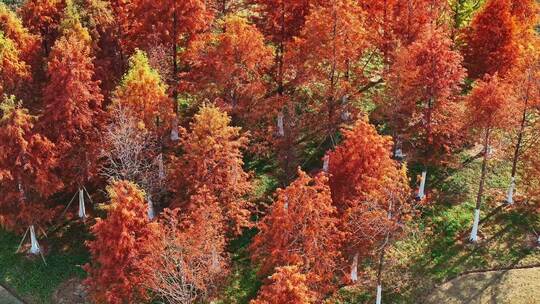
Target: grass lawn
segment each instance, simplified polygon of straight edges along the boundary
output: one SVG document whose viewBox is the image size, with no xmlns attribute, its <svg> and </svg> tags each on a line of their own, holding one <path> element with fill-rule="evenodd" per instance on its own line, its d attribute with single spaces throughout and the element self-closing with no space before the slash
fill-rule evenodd
<svg viewBox="0 0 540 304">
<path fill-rule="evenodd" d="M 30 303 L 52 303 L 51 297 L 56 288 L 63 282 L 68 279 L 75 276 L 84 276 L 84 271 L 79 267 L 88 261 L 88 254 L 85 249 L 82 242 L 84 238 L 85 230 L 80 224 L 75 223 L 59 230 L 40 242 L 47 245 L 50 250 L 45 257 L 47 265 L 44 264 L 41 258 L 28 259 L 24 254 L 14 254 L 21 239 L 21 236 L 10 233 L 0 229 L 0 279 L 16 291 L 25 299 Z"/>
</svg>

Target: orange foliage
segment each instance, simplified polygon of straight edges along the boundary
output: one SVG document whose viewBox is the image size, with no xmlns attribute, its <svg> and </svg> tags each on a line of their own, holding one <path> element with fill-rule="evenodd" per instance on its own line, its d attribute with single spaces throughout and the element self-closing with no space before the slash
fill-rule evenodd
<svg viewBox="0 0 540 304">
<path fill-rule="evenodd" d="M 65 30 L 64 34 L 56 42 L 50 53 L 47 69 L 47 73 L 49 80 L 43 91 L 43 98 L 45 106 L 40 122 L 44 131 L 61 152 L 62 173 L 63 181 L 69 186 L 84 184 L 96 168 L 96 162 L 98 146 L 94 143 L 98 142 L 103 113 L 101 106 L 103 99 L 100 90 L 98 81 L 94 80 L 94 66 L 92 62 L 88 32 L 75 20 L 73 26 Z"/>
<path fill-rule="evenodd" d="M 33 34 L 28 31 L 28 29 L 23 26 L 22 22 L 18 16 L 8 8 L 7 8 L 5 4 L 0 3 L 0 30 L 4 32 L 5 36 L 14 41 L 16 46 L 20 51 L 22 55 L 22 59 L 28 64 L 35 64 L 37 60 L 37 56 L 39 55 L 39 46 L 40 40 L 39 36 Z"/>
<path fill-rule="evenodd" d="M 307 279 L 306 275 L 300 273 L 299 267 L 295 265 L 289 266 L 277 267 L 274 274 L 268 278 L 270 282 L 262 286 L 257 298 L 249 303 L 252 304 L 306 304 L 313 303 L 314 298 L 313 294 L 306 285 L 307 283 Z"/>
<path fill-rule="evenodd" d="M 364 255 L 371 253 L 374 244 L 385 236 L 388 231 L 395 231 L 400 223 L 407 219 L 406 215 L 411 211 L 408 199 L 410 191 L 405 173 L 400 170 L 397 163 L 391 159 L 391 152 L 392 142 L 390 138 L 378 134 L 374 127 L 365 121 L 359 120 L 352 130 L 343 130 L 345 139 L 335 150 L 329 153 L 330 187 L 332 191 L 333 202 L 340 214 L 342 228 L 347 234 L 345 250 Z M 393 213 L 391 221 L 388 217 L 389 213 Z"/>
<path fill-rule="evenodd" d="M 494 76 L 487 76 L 482 80 L 478 81 L 467 99 L 467 106 L 469 118 L 469 122 L 472 127 L 476 129 L 488 132 L 496 128 L 507 128 L 511 123 L 516 109 L 513 104 L 514 98 L 511 94 L 512 90 L 503 81 L 496 73 Z"/>
<path fill-rule="evenodd" d="M 249 203 L 245 197 L 251 189 L 249 175 L 243 170 L 242 149 L 247 145 L 247 138 L 240 134 L 240 128 L 230 126 L 230 117 L 213 106 L 203 106 L 190 125 L 190 131 L 184 133 L 181 139 L 181 146 L 184 153 L 181 157 L 173 160 L 171 165 L 170 188 L 176 195 L 176 205 L 182 205 L 189 204 L 189 198 L 201 188 L 205 186 L 221 205 L 223 216 L 227 224 L 228 235 L 240 233 L 242 227 L 249 227 Z"/>
<path fill-rule="evenodd" d="M 147 129 L 162 135 L 167 130 L 173 115 L 170 104 L 172 104 L 166 93 L 166 85 L 162 82 L 158 73 L 150 67 L 147 56 L 142 51 L 136 50 L 134 55 L 130 59 L 130 66 L 121 83 L 113 94 L 113 106 L 117 106 L 124 107 L 136 116 L 136 119 Z"/>
<path fill-rule="evenodd" d="M 138 0 L 130 2 L 122 1 L 116 1 L 117 11 L 121 11 L 126 17 L 119 20 L 128 23 L 124 25 L 126 38 L 124 41 L 128 45 L 131 50 L 137 47 L 145 48 L 154 44 L 163 44 L 171 48 L 184 39 L 191 39 L 193 35 L 207 28 L 208 24 L 212 19 L 211 12 L 207 9 L 203 0 L 165 0 L 161 1 L 147 0 Z"/>
<path fill-rule="evenodd" d="M 192 68 L 188 75 L 190 91 L 204 99 L 208 99 L 223 107 L 234 117 L 241 118 L 244 122 L 251 117 L 253 121 L 265 114 L 265 108 L 264 95 L 267 89 L 264 77 L 272 62 L 272 49 L 264 44 L 264 38 L 257 28 L 247 23 L 245 18 L 233 15 L 224 19 L 222 26 L 224 32 L 202 35 L 190 45 L 187 56 Z"/>
<path fill-rule="evenodd" d="M 390 104 L 383 106 L 383 111 L 390 112 L 388 116 L 393 129 L 400 134 L 418 155 L 424 163 L 430 161 L 437 161 L 459 146 L 462 127 L 463 108 L 460 104 L 459 96 L 466 72 L 462 66 L 462 56 L 457 52 L 453 50 L 453 44 L 447 34 L 439 30 L 433 30 L 427 27 L 420 35 L 419 39 L 408 47 L 400 49 L 397 53 L 395 63 L 391 68 L 389 78 L 390 88 Z"/>
<path fill-rule="evenodd" d="M 342 240 L 342 233 L 337 229 L 338 223 L 336 210 L 332 205 L 332 201 L 328 179 L 325 174 L 320 174 L 312 178 L 305 173 L 299 170 L 297 179 L 284 189 L 278 189 L 277 198 L 271 207 L 268 214 L 259 222 L 258 227 L 260 231 L 255 237 L 251 245 L 253 260 L 261 265 L 260 274 L 271 274 L 275 268 L 288 265 L 299 265 L 299 273 L 306 275 L 306 285 L 312 290 L 317 292 L 317 297 L 323 297 L 326 293 L 335 289 L 334 281 L 340 260 L 340 253 L 338 249 Z"/>
<path fill-rule="evenodd" d="M 286 61 L 293 63 L 296 68 L 293 83 L 310 94 L 309 104 L 312 115 L 303 118 L 299 122 L 317 130 L 324 136 L 333 135 L 338 129 L 344 118 L 355 110 L 354 104 L 355 98 L 359 95 L 358 87 L 365 82 L 364 71 L 365 64 L 359 64 L 368 46 L 364 31 L 363 13 L 359 6 L 355 4 L 353 0 L 340 0 L 324 6 L 312 7 L 300 34 L 290 46 L 291 50 L 287 55 Z"/>
<path fill-rule="evenodd" d="M 58 178 L 52 173 L 52 169 L 56 167 L 57 161 L 54 145 L 46 138 L 36 133 L 34 127 L 35 117 L 29 115 L 28 111 L 15 102 L 14 97 L 4 99 L 0 106 L 2 116 L 0 120 L 0 191 L 2 195 L 0 199 L 0 224 L 6 228 L 18 230 L 24 228 L 28 225 L 34 223 L 39 224 L 48 221 L 52 218 L 52 209 L 48 210 L 44 204 L 46 198 L 60 189 L 62 185 Z"/>
<path fill-rule="evenodd" d="M 486 74 L 493 75 L 496 71 L 503 77 L 515 63 L 518 53 L 516 41 L 516 28 L 512 19 L 510 1 L 508 0 L 489 0 L 484 7 L 473 19 L 471 26 L 466 33 L 466 39 L 467 45 L 464 52 L 466 65 L 470 77 L 475 78 L 481 78 Z"/>
<path fill-rule="evenodd" d="M 107 189 L 111 200 L 108 210 L 107 219 L 96 219 L 96 223 L 92 226 L 91 231 L 95 239 L 87 242 L 88 247 L 91 254 L 91 263 L 84 266 L 89 275 L 85 282 L 89 289 L 94 300 L 99 303 L 121 304 L 126 303 L 137 303 L 148 299 L 146 286 L 150 275 L 149 268 L 157 266 L 152 254 L 162 250 L 159 243 L 159 227 L 157 223 L 150 223 L 147 217 L 147 205 L 144 199 L 144 193 L 135 185 L 126 181 L 119 181 L 114 183 Z"/>
<path fill-rule="evenodd" d="M 55 41 L 59 34 L 59 30 L 61 20 L 65 6 L 65 1 L 61 0 L 26 0 L 19 10 L 22 17 L 24 25 L 28 27 L 32 32 L 41 36 L 43 44 L 44 52 L 47 54 Z"/>
</svg>

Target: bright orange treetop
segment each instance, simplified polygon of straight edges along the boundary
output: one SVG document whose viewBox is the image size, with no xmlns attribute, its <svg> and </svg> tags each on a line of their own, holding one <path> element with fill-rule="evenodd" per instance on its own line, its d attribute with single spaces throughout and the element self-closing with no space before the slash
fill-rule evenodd
<svg viewBox="0 0 540 304">
<path fill-rule="evenodd" d="M 474 18 L 466 34 L 465 62 L 470 77 L 475 78 L 481 78 L 486 74 L 492 75 L 497 71 L 502 77 L 515 64 L 518 53 L 516 41 L 516 28 L 512 18 L 510 0 L 489 0 L 484 7 Z"/>
<path fill-rule="evenodd" d="M 269 282 L 262 287 L 256 299 L 251 301 L 250 304 L 309 304 L 314 302 L 314 296 L 307 286 L 307 279 L 306 275 L 300 273 L 300 267 L 294 265 L 288 266 L 277 267 L 274 274 L 269 277 Z"/>
<path fill-rule="evenodd" d="M 113 94 L 113 106 L 127 107 L 136 117 L 141 126 L 158 134 L 162 134 L 167 130 L 173 115 L 170 105 L 170 101 L 166 93 L 166 85 L 162 82 L 158 73 L 150 67 L 148 60 L 144 52 L 137 49 L 130 59 L 129 65 L 129 69 L 123 78 L 121 83 Z"/>
<path fill-rule="evenodd" d="M 50 53 L 47 69 L 48 82 L 43 91 L 43 102 L 45 107 L 40 122 L 45 133 L 57 146 L 61 151 L 63 171 L 63 178 L 67 185 L 72 186 L 85 183 L 95 169 L 98 146 L 94 144 L 99 141 L 99 134 L 103 117 L 102 105 L 103 97 L 100 91 L 99 82 L 94 79 L 94 67 L 90 50 L 90 38 L 86 29 L 81 26 L 76 16 L 66 24 L 72 25 L 65 29 L 63 35 L 56 42 Z"/>
<path fill-rule="evenodd" d="M 277 197 L 266 216 L 259 222 L 258 227 L 260 231 L 255 237 L 251 245 L 254 260 L 261 265 L 260 273 L 266 275 L 271 274 L 276 267 L 291 265 L 299 265 L 299 273 L 306 275 L 306 284 L 310 289 L 317 293 L 317 297 L 321 297 L 336 288 L 334 279 L 340 263 L 340 253 L 338 249 L 342 240 L 342 235 L 338 228 L 338 220 L 336 210 L 332 205 L 332 200 L 327 176 L 322 173 L 312 178 L 305 173 L 299 170 L 297 179 L 290 184 L 287 188 L 278 190 Z"/>
<path fill-rule="evenodd" d="M 2 194 L 0 201 L 0 224 L 6 227 L 17 230 L 24 228 L 29 224 L 46 222 L 52 218 L 52 209 L 47 209 L 44 204 L 46 197 L 54 193 L 61 188 L 62 183 L 51 171 L 57 166 L 57 158 L 54 145 L 46 138 L 39 134 L 35 133 L 34 123 L 35 117 L 29 115 L 28 111 L 17 104 L 13 96 L 3 100 L 0 106 L 2 116 L 0 120 L 0 190 Z"/>
<path fill-rule="evenodd" d="M 216 103 L 224 108 L 234 117 L 238 117 L 244 121 L 249 118 L 256 119 L 266 114 L 266 106 L 263 99 L 267 89 L 264 76 L 272 64 L 273 52 L 271 48 L 265 44 L 264 38 L 255 26 L 249 24 L 245 18 L 233 15 L 228 17 L 219 25 L 223 28 L 222 32 L 202 35 L 189 46 L 187 57 L 193 69 L 187 75 L 190 91 L 199 96 L 201 100 L 206 99 Z"/>
<path fill-rule="evenodd" d="M 163 250 L 159 245 L 159 227 L 157 223 L 150 223 L 147 216 L 147 204 L 144 199 L 144 193 L 135 185 L 126 181 L 118 181 L 109 186 L 108 191 L 111 202 L 107 207 L 108 213 L 105 219 L 96 219 L 96 223 L 91 227 L 91 231 L 94 236 L 94 240 L 88 241 L 87 245 L 91 255 L 91 263 L 84 266 L 89 275 L 85 282 L 89 289 L 94 300 L 99 303 L 121 304 L 126 303 L 137 303 L 148 299 L 147 284 L 150 275 L 148 269 L 157 266 L 152 254 Z"/>
<path fill-rule="evenodd" d="M 203 106 L 190 125 L 190 131 L 184 133 L 181 139 L 181 146 L 184 154 L 173 162 L 170 183 L 171 190 L 177 195 L 175 206 L 181 206 L 189 203 L 190 197 L 196 193 L 202 187 L 206 187 L 221 205 L 224 218 L 227 224 L 227 235 L 241 233 L 241 228 L 249 226 L 249 203 L 245 197 L 251 189 L 249 175 L 243 170 L 242 149 L 247 145 L 247 138 L 240 133 L 240 128 L 230 126 L 230 117 L 214 106 Z"/>
</svg>

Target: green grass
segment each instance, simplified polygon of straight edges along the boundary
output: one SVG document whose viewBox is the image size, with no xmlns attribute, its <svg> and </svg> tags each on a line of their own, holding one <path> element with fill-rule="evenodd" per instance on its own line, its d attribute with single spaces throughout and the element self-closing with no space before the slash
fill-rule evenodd
<svg viewBox="0 0 540 304">
<path fill-rule="evenodd" d="M 84 272 L 80 266 L 87 262 L 88 255 L 82 243 L 83 235 L 80 225 L 78 225 L 63 229 L 52 235 L 46 240 L 49 244 L 51 250 L 45 257 L 47 265 L 44 264 L 41 258 L 34 258 L 30 259 L 23 254 L 14 254 L 22 237 L 0 229 L 0 279 L 16 291 L 31 303 L 52 303 L 51 296 L 55 290 L 61 283 L 70 278 L 75 276 L 84 277 Z M 41 240 L 39 241 L 45 244 L 45 241 Z"/>
</svg>

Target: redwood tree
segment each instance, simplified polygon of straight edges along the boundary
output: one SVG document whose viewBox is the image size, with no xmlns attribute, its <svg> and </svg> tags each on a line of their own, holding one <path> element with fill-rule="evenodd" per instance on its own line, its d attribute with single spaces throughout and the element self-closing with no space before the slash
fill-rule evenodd
<svg viewBox="0 0 540 304">
<path fill-rule="evenodd" d="M 517 171 L 520 159 L 527 142 L 531 136 L 534 137 L 533 133 L 535 130 L 534 119 L 539 115 L 540 97 L 540 57 L 538 54 L 538 47 L 540 46 L 537 39 L 537 44 L 529 47 L 520 58 L 518 63 L 509 74 L 508 80 L 516 98 L 516 113 L 519 113 L 520 118 L 516 127 L 516 138 L 514 146 L 514 151 L 512 159 L 511 182 L 507 193 L 506 202 L 512 205 L 513 201 L 513 196 L 516 184 Z M 530 38 L 535 39 L 535 37 Z"/>
<path fill-rule="evenodd" d="M 1 114 L 0 123 L 0 190 L 3 194 L 0 200 L 0 225 L 11 230 L 20 231 L 30 225 L 39 225 L 51 220 L 55 210 L 46 205 L 46 198 L 61 188 L 62 184 L 52 171 L 58 164 L 54 145 L 48 139 L 37 133 L 34 127 L 36 117 L 30 115 L 24 107 L 12 96 L 4 99 L 0 105 Z"/>
<path fill-rule="evenodd" d="M 471 242 L 475 242 L 479 239 L 477 237 L 481 205 L 484 192 L 484 185 L 486 177 L 491 143 L 497 130 L 505 128 L 511 123 L 509 119 L 513 116 L 512 97 L 509 93 L 512 90 L 496 75 L 493 76 L 486 76 L 484 80 L 479 80 L 467 100 L 469 119 L 471 126 L 482 138 L 482 150 L 483 156 L 482 167 L 474 214 L 474 220 L 470 238 Z"/>
<path fill-rule="evenodd" d="M 299 170 L 297 179 L 284 189 L 278 189 L 277 196 L 268 213 L 258 224 L 260 232 L 255 237 L 251 245 L 254 261 L 260 265 L 259 273 L 263 275 L 271 274 L 278 267 L 290 265 L 298 265 L 299 273 L 306 276 L 306 284 L 309 289 L 317 293 L 317 299 L 323 298 L 326 293 L 336 289 L 335 281 L 341 257 L 339 250 L 343 235 L 338 229 L 338 221 L 336 209 L 333 205 L 327 176 L 323 173 L 312 178 L 305 173 Z"/>
<path fill-rule="evenodd" d="M 313 303 L 314 299 L 314 293 L 310 291 L 307 285 L 308 278 L 300 272 L 300 266 L 292 265 L 288 266 L 277 267 L 274 274 L 271 275 L 268 279 L 269 282 L 262 286 L 256 299 L 251 301 L 250 304 L 306 304 Z"/>
<path fill-rule="evenodd" d="M 387 112 L 391 126 L 396 137 L 403 141 L 420 163 L 424 165 L 424 170 L 418 196 L 421 200 L 424 196 L 424 190 L 428 165 L 439 162 L 459 146 L 462 126 L 463 108 L 458 97 L 465 75 L 465 71 L 462 66 L 462 57 L 457 51 L 453 50 L 453 43 L 446 32 L 434 29 L 430 26 L 424 29 L 417 41 L 397 52 L 395 64 L 391 68 L 389 79 L 388 104 L 382 103 L 383 111 Z"/>
<path fill-rule="evenodd" d="M 374 247 L 388 235 L 395 236 L 406 220 L 411 210 L 408 182 L 405 174 L 391 157 L 392 140 L 388 137 L 379 135 L 373 126 L 363 120 L 359 120 L 351 130 L 343 130 L 344 141 L 334 150 L 328 153 L 329 181 L 333 202 L 338 211 L 341 228 L 346 234 L 346 241 L 343 245 L 342 250 L 352 260 L 351 275 L 351 280 L 356 282 L 359 258 L 367 256 L 373 253 Z"/>
<path fill-rule="evenodd" d="M 142 128 L 146 129 L 157 135 L 162 135 L 169 129 L 170 123 L 173 113 L 170 106 L 170 101 L 166 93 L 166 85 L 162 82 L 158 73 L 150 67 L 147 56 L 141 50 L 136 50 L 129 60 L 129 68 L 118 87 L 113 94 L 112 102 L 114 107 L 126 108 L 132 115 L 135 115 Z"/>
<path fill-rule="evenodd" d="M 245 124 L 254 125 L 259 122 L 261 117 L 266 117 L 272 105 L 267 103 L 265 99 L 267 84 L 264 78 L 272 63 L 273 50 L 265 44 L 264 37 L 255 26 L 249 24 L 245 18 L 235 15 L 226 17 L 220 26 L 222 32 L 203 35 L 192 43 L 187 55 L 192 70 L 186 75 L 189 91 L 198 96 L 203 100 L 207 99 L 216 103 L 225 109 L 235 118 Z"/>
<path fill-rule="evenodd" d="M 290 46 L 292 50 L 288 54 L 287 60 L 294 64 L 296 77 L 292 81 L 299 91 L 304 91 L 310 96 L 302 98 L 311 101 L 307 103 L 307 114 L 297 122 L 305 126 L 310 138 L 320 136 L 322 140 L 329 138 L 333 138 L 341 123 L 348 121 L 357 109 L 354 104 L 360 93 L 358 88 L 366 84 L 365 70 L 366 64 L 361 61 L 368 46 L 367 37 L 364 31 L 364 14 L 359 5 L 353 0 L 333 1 L 327 5 L 312 6 L 301 31 L 299 35 Z"/>
<path fill-rule="evenodd" d="M 88 277 L 84 282 L 89 288 L 92 298 L 99 303 L 109 303 L 113 304 L 132 303 L 148 300 L 147 283 L 150 278 L 150 269 L 157 266 L 153 254 L 162 250 L 158 238 L 160 234 L 158 223 L 148 221 L 147 214 L 147 206 L 144 197 L 144 193 L 133 184 L 125 181 L 118 181 L 109 186 L 108 193 L 111 201 L 107 208 L 107 217 L 103 219 L 98 218 L 90 230 L 95 238 L 87 243 L 91 256 L 91 262 L 83 267 L 88 273 Z"/>
<path fill-rule="evenodd" d="M 61 155 L 62 170 L 61 175 L 65 184 L 71 188 L 84 185 L 95 171 L 97 159 L 97 144 L 103 118 L 102 103 L 103 97 L 100 91 L 99 82 L 94 79 L 94 67 L 90 50 L 90 38 L 88 32 L 79 22 L 77 16 L 73 16 L 72 20 L 68 22 L 61 37 L 55 43 L 50 53 L 47 68 L 48 82 L 43 91 L 44 110 L 40 122 L 43 131 L 57 146 Z"/>
<path fill-rule="evenodd" d="M 511 5 L 509 0 L 489 0 L 484 7 L 474 18 L 469 29 L 467 29 L 466 36 L 465 60 L 467 69 L 470 77 L 475 78 L 481 78 L 486 74 L 493 75 L 496 71 L 500 76 L 504 76 L 516 62 L 518 51 L 516 40 L 516 28 L 511 16 Z"/>
<path fill-rule="evenodd" d="M 59 35 L 61 21 L 66 2 L 63 0 L 26 0 L 19 10 L 24 23 L 34 34 L 39 34 L 42 40 L 42 47 L 45 54 L 49 53 L 52 46 Z"/>
<path fill-rule="evenodd" d="M 224 219 L 227 225 L 227 236 L 240 233 L 242 227 L 249 226 L 249 208 L 250 204 L 246 199 L 246 195 L 252 190 L 249 175 L 243 170 L 242 149 L 247 145 L 247 138 L 240 133 L 240 128 L 230 126 L 230 117 L 214 106 L 203 106 L 195 116 L 188 132 L 183 133 L 180 144 L 184 154 L 173 160 L 170 167 L 172 172 L 169 177 L 171 191 L 177 195 L 174 205 L 178 206 L 189 205 L 189 200 L 201 187 L 206 187 L 211 194 L 215 196 L 221 207 Z"/>
</svg>

